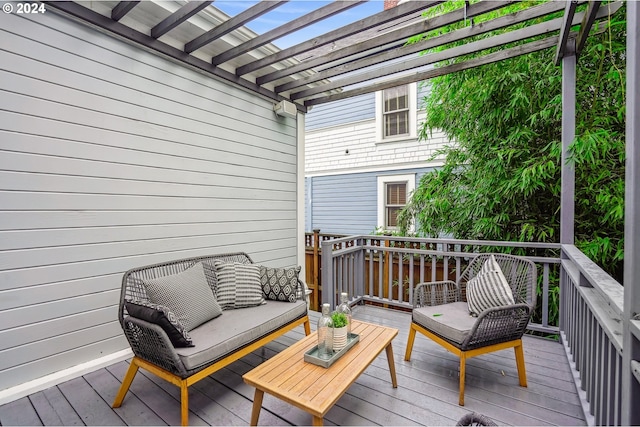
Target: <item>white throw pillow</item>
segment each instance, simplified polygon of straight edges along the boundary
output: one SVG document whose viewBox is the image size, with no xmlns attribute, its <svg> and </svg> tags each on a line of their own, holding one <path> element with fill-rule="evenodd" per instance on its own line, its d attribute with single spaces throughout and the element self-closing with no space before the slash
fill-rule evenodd
<svg viewBox="0 0 640 427">
<path fill-rule="evenodd" d="M 512 290 L 494 256 L 492 254 L 485 262 L 478 274 L 467 283 L 467 300 L 469 312 L 475 316 L 490 308 L 501 306 L 512 305 L 515 303 L 513 296 Z"/>
</svg>

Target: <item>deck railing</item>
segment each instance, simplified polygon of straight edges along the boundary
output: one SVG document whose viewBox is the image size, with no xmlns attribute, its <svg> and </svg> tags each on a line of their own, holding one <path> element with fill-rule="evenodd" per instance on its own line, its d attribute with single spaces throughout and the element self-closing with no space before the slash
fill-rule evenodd
<svg viewBox="0 0 640 427">
<path fill-rule="evenodd" d="M 622 318 L 623 296 L 622 286 L 572 245 L 442 239 L 423 239 L 388 236 L 349 236 L 321 240 L 322 253 L 321 264 L 322 301 L 335 306 L 340 292 L 348 292 L 352 305 L 363 302 L 408 310 L 412 308 L 413 290 L 417 283 L 446 279 L 455 280 L 475 254 L 481 252 L 507 252 L 528 257 L 538 266 L 538 284 L 537 315 L 528 326 L 530 331 L 560 336 L 573 368 L 576 385 L 581 392 L 585 414 L 593 425 L 621 425 Z M 549 321 L 558 318 L 559 324 Z"/>
<path fill-rule="evenodd" d="M 585 414 L 593 417 L 590 424 L 601 425 L 621 425 L 622 371 L 623 326 L 622 322 L 623 304 L 623 287 L 574 246 L 563 244 L 561 270 L 561 292 L 560 325 L 562 340 L 567 350 L 569 359 L 577 377 L 576 382 L 586 406 Z"/>
</svg>

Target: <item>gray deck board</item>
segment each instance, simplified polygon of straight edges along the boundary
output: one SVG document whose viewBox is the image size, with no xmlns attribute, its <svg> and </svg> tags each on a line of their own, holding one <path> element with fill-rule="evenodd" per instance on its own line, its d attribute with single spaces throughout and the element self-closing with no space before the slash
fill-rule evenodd
<svg viewBox="0 0 640 427">
<path fill-rule="evenodd" d="M 51 426 L 56 426 L 85 425 L 72 407 L 56 386 L 33 394 L 28 397 L 44 425 Z"/>
<path fill-rule="evenodd" d="M 513 350 L 506 350 L 468 359 L 464 407 L 458 406 L 458 359 L 425 337 L 417 334 L 411 361 L 403 361 L 410 319 L 410 314 L 368 306 L 354 307 L 354 318 L 400 329 L 393 348 L 399 387 L 392 389 L 386 356 L 382 353 L 350 388 L 325 417 L 325 425 L 453 425 L 467 412 L 474 411 L 484 414 L 503 425 L 586 425 L 579 399 L 572 380 L 572 374 L 562 346 L 557 342 L 529 336 L 523 338 L 528 388 L 519 387 Z M 0 407 L 0 425 L 175 425 L 180 423 L 179 391 L 177 387 L 142 370 L 136 376 L 121 408 L 114 409 L 110 406 L 128 366 L 128 362 L 121 362 Z M 249 425 L 254 389 L 243 382 L 242 375 L 304 336 L 303 328 L 299 327 L 196 384 L 189 391 L 190 425 Z M 309 415 L 287 403 L 265 395 L 258 425 L 308 425 L 311 420 Z M 318 315 L 312 311 L 312 331 Z"/>
<path fill-rule="evenodd" d="M 1 406 L 0 407 L 0 425 L 6 426 L 17 425 L 43 425 L 35 409 L 31 404 L 27 397 L 22 398 Z"/>
</svg>

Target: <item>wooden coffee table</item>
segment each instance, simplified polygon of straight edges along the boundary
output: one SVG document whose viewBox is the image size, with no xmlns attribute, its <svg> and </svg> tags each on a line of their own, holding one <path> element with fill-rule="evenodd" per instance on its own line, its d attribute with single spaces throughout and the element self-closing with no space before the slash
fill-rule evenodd
<svg viewBox="0 0 640 427">
<path fill-rule="evenodd" d="M 386 353 L 393 387 L 397 388 L 397 383 L 392 346 L 392 340 L 399 333 L 396 329 L 353 320 L 352 331 L 360 336 L 360 340 L 328 368 L 309 363 L 304 361 L 304 353 L 317 345 L 317 333 L 313 333 L 279 353 L 244 375 L 243 378 L 246 383 L 256 388 L 251 418 L 251 425 L 257 425 L 264 394 L 266 392 L 311 414 L 313 418 L 313 425 L 322 425 L 324 416 L 346 391 L 350 386 L 384 349 Z"/>
</svg>

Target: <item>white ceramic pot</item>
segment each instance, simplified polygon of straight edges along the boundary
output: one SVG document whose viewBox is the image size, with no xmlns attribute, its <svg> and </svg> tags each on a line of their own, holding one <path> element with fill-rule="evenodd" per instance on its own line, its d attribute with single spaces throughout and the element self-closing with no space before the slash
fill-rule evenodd
<svg viewBox="0 0 640 427">
<path fill-rule="evenodd" d="M 337 352 L 346 346 L 347 342 L 347 334 L 348 328 L 346 326 L 339 328 L 333 328 L 333 350 Z"/>
</svg>

